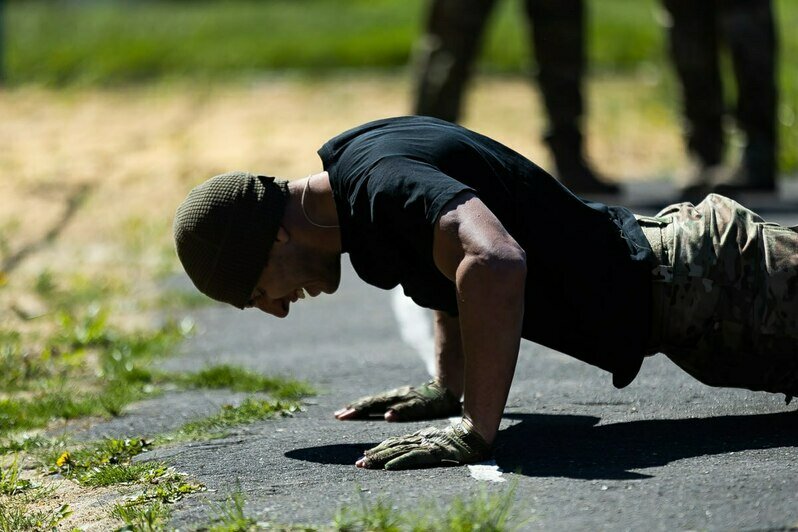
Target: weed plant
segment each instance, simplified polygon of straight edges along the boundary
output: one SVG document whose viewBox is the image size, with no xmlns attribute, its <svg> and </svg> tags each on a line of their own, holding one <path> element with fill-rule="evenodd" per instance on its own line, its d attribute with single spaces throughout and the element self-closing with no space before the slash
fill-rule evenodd
<svg viewBox="0 0 798 532">
<path fill-rule="evenodd" d="M 0 465 L 0 495 L 5 495 L 9 496 L 16 495 L 32 488 L 33 484 L 28 480 L 20 478 L 20 472 L 16 457 L 11 464 L 7 466 Z"/>
<path fill-rule="evenodd" d="M 23 430 L 41 427 L 56 419 L 72 419 L 81 417 L 119 415 L 124 405 L 153 393 L 152 374 L 147 368 L 153 360 L 168 353 L 176 344 L 191 332 L 193 323 L 169 321 L 151 330 L 127 331 L 112 324 L 109 319 L 109 299 L 123 289 L 111 283 L 90 283 L 80 277 L 59 281 L 46 269 L 37 278 L 34 289 L 51 310 L 33 321 L 33 326 L 21 331 L 0 330 L 0 390 L 5 392 L 0 400 L 0 436 Z"/>
<path fill-rule="evenodd" d="M 124 439 L 106 438 L 100 441 L 72 451 L 51 448 L 48 461 L 52 472 L 61 474 L 68 478 L 82 479 L 88 473 L 104 466 L 128 465 L 134 457 L 146 451 L 152 443 L 143 439 Z"/>
<path fill-rule="evenodd" d="M 19 438 L 10 438 L 0 442 L 0 455 L 18 452 L 26 452 L 28 453 L 44 449 L 56 448 L 59 444 L 61 440 L 47 438 L 40 435 L 27 435 Z"/>
<path fill-rule="evenodd" d="M 271 418 L 289 416 L 301 409 L 299 403 L 286 401 L 248 397 L 239 406 L 225 405 L 217 414 L 198 420 L 187 423 L 171 435 L 164 439 L 168 441 L 193 440 L 225 437 L 233 427 L 244 425 Z"/>
<path fill-rule="evenodd" d="M 417 532 L 498 532 L 517 529 L 520 525 L 512 511 L 516 484 L 514 483 L 508 488 L 498 493 L 489 493 L 483 489 L 477 495 L 466 498 L 455 498 L 447 508 L 433 503 L 422 504 L 420 510 L 411 512 L 401 510 L 391 505 L 387 498 L 379 497 L 373 502 L 368 502 L 359 494 L 360 504 L 340 508 L 333 519 L 334 530 L 344 531 Z"/>
<path fill-rule="evenodd" d="M 418 510 L 406 511 L 393 506 L 387 497 L 381 496 L 372 502 L 366 501 L 362 493 L 358 493 L 359 503 L 339 508 L 330 525 L 324 526 L 286 524 L 259 521 L 245 512 L 245 500 L 239 488 L 221 503 L 210 503 L 210 525 L 200 525 L 196 528 L 217 532 L 242 532 L 255 530 L 306 531 L 332 530 L 342 532 L 501 532 L 520 529 L 524 523 L 519 521 L 512 508 L 517 483 L 513 483 L 509 487 L 494 493 L 489 493 L 483 489 L 473 496 L 456 498 L 447 506 L 429 501 L 421 504 Z"/>
<path fill-rule="evenodd" d="M 408 521 L 408 516 L 402 513 L 384 497 L 379 497 L 374 503 L 367 503 L 360 493 L 360 505 L 352 507 L 342 507 L 336 513 L 333 520 L 335 529 L 345 532 L 365 531 L 400 532 L 407 529 L 401 526 Z"/>
<path fill-rule="evenodd" d="M 247 516 L 244 510 L 245 501 L 242 493 L 239 488 L 221 503 L 215 504 L 211 503 L 212 523 L 208 528 L 210 532 L 244 532 L 252 530 L 257 530 L 257 522 L 254 518 Z"/>
<path fill-rule="evenodd" d="M 116 504 L 111 512 L 111 516 L 122 521 L 125 525 L 121 530 L 134 532 L 155 532 L 163 530 L 169 515 L 169 511 L 163 503 L 157 501 L 148 505 L 132 505 Z"/>
<path fill-rule="evenodd" d="M 56 509 L 51 511 L 32 511 L 28 508 L 13 501 L 8 502 L 0 501 L 0 532 L 17 532 L 25 530 L 56 530 L 59 523 L 71 515 L 72 511 L 69 505 L 63 505 Z"/>
<path fill-rule="evenodd" d="M 162 530 L 168 516 L 168 505 L 205 488 L 161 462 L 133 460 L 152 446 L 153 442 L 140 438 L 107 438 L 98 442 L 74 443 L 63 437 L 54 439 L 20 432 L 49 425 L 53 421 L 92 416 L 117 416 L 130 402 L 162 392 L 166 388 L 222 388 L 270 394 L 268 397 L 249 398 L 240 405 L 223 408 L 221 412 L 189 424 L 179 431 L 180 440 L 203 439 L 224 434 L 236 425 L 288 414 L 299 410 L 299 399 L 313 392 L 307 384 L 287 379 L 271 378 L 232 365 L 212 366 L 192 375 L 154 370 L 154 361 L 167 354 L 193 330 L 191 320 L 169 321 L 149 329 L 127 330 L 112 321 L 116 300 L 127 295 L 128 287 L 114 280 L 88 279 L 82 276 L 58 276 L 46 269 L 37 276 L 31 287 L 46 310 L 35 316 L 23 309 L 12 309 L 20 326 L 8 326 L 5 318 L 0 326 L 0 457 L 4 458 L 0 470 L 0 530 L 52 530 L 71 513 L 68 504 L 49 511 L 39 510 L 58 482 L 40 488 L 21 476 L 16 458 L 1 456 L 17 452 L 22 459 L 38 462 L 40 474 L 52 473 L 88 488 L 127 486 L 119 492 L 137 494 L 114 508 L 114 516 L 123 522 L 126 530 Z M 178 438 L 159 438 L 161 444 Z"/>
<path fill-rule="evenodd" d="M 217 389 L 228 389 L 241 392 L 258 392 L 267 393 L 275 398 L 284 399 L 299 399 L 315 394 L 314 390 L 305 383 L 292 379 L 268 377 L 258 373 L 230 365 L 217 365 L 206 368 L 198 373 L 185 374 L 175 377 L 175 381 L 184 386 L 192 388 Z"/>
<path fill-rule="evenodd" d="M 102 467 L 96 467 L 91 469 L 79 477 L 79 482 L 83 485 L 93 487 L 101 487 L 142 481 L 149 477 L 155 467 L 166 467 L 161 464 L 144 463 L 125 464 L 113 464 Z"/>
</svg>

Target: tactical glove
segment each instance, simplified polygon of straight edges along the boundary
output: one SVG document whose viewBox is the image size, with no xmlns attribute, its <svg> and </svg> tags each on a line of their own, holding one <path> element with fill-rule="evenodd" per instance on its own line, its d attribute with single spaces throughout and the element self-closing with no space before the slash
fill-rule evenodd
<svg viewBox="0 0 798 532">
<path fill-rule="evenodd" d="M 390 438 L 373 448 L 365 451 L 364 456 L 358 463 L 361 467 L 373 469 L 386 469 L 391 470 L 419 468 L 440 465 L 458 465 L 478 462 L 487 459 L 490 455 L 490 447 L 466 418 L 460 422 L 444 429 L 427 428 L 410 435 Z"/>
<path fill-rule="evenodd" d="M 459 399 L 434 379 L 420 386 L 404 386 L 376 395 L 363 397 L 352 403 L 340 411 L 336 415 L 349 409 L 354 409 L 354 414 L 346 417 L 351 418 L 365 418 L 375 415 L 383 415 L 387 410 L 392 410 L 395 414 L 393 421 L 409 421 L 441 418 L 461 415 L 462 409 Z"/>
</svg>

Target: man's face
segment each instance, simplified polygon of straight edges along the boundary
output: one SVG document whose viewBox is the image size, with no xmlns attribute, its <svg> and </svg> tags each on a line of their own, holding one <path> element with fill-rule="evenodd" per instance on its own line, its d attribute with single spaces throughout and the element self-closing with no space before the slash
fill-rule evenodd
<svg viewBox="0 0 798 532">
<path fill-rule="evenodd" d="M 288 315 L 291 303 L 304 298 L 306 294 L 314 297 L 322 293 L 334 293 L 340 284 L 340 254 L 323 254 L 297 243 L 293 240 L 280 241 L 279 236 L 270 252 L 267 265 L 263 270 L 251 296 L 248 306 L 257 308 L 265 312 L 281 318 Z"/>
</svg>

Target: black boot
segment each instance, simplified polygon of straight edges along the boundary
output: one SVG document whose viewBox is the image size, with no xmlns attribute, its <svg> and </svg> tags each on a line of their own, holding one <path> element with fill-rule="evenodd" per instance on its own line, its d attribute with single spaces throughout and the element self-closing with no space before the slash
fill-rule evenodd
<svg viewBox="0 0 798 532">
<path fill-rule="evenodd" d="M 701 161 L 697 161 L 692 164 L 693 167 L 679 190 L 679 201 L 685 202 L 689 202 L 696 205 L 702 201 L 709 193 L 713 192 L 716 185 L 723 171 L 722 164 L 711 164 Z"/>
<path fill-rule="evenodd" d="M 773 192 L 777 189 L 775 184 L 776 166 L 775 143 L 751 141 L 745 148 L 740 166 L 728 177 L 716 183 L 712 190 L 718 193 L 732 197 L 741 192 Z"/>
<path fill-rule="evenodd" d="M 577 132 L 568 134 L 554 134 L 547 136 L 546 140 L 552 152 L 557 170 L 557 176 L 560 182 L 576 194 L 593 194 L 614 195 L 620 193 L 620 188 L 616 185 L 605 182 L 596 174 L 585 159 L 582 149 L 582 136 Z"/>
</svg>

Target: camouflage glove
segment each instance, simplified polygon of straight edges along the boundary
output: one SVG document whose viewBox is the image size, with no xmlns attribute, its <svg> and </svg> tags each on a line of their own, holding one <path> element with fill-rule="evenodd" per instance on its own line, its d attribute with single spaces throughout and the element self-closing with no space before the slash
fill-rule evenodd
<svg viewBox="0 0 798 532">
<path fill-rule="evenodd" d="M 427 428 L 410 435 L 390 438 L 373 448 L 365 451 L 364 456 L 358 463 L 359 466 L 372 469 L 384 468 L 389 470 L 408 469 L 444 465 L 460 465 L 482 461 L 490 457 L 490 447 L 466 418 L 460 422 L 443 429 Z"/>
<path fill-rule="evenodd" d="M 344 410 L 351 409 L 355 411 L 350 418 L 365 418 L 374 415 L 382 415 L 389 410 L 395 412 L 395 421 L 408 421 L 432 419 L 461 415 L 462 409 L 459 399 L 435 380 L 431 380 L 423 385 L 415 387 L 405 386 L 375 395 L 361 398 L 351 404 L 346 406 Z"/>
</svg>

